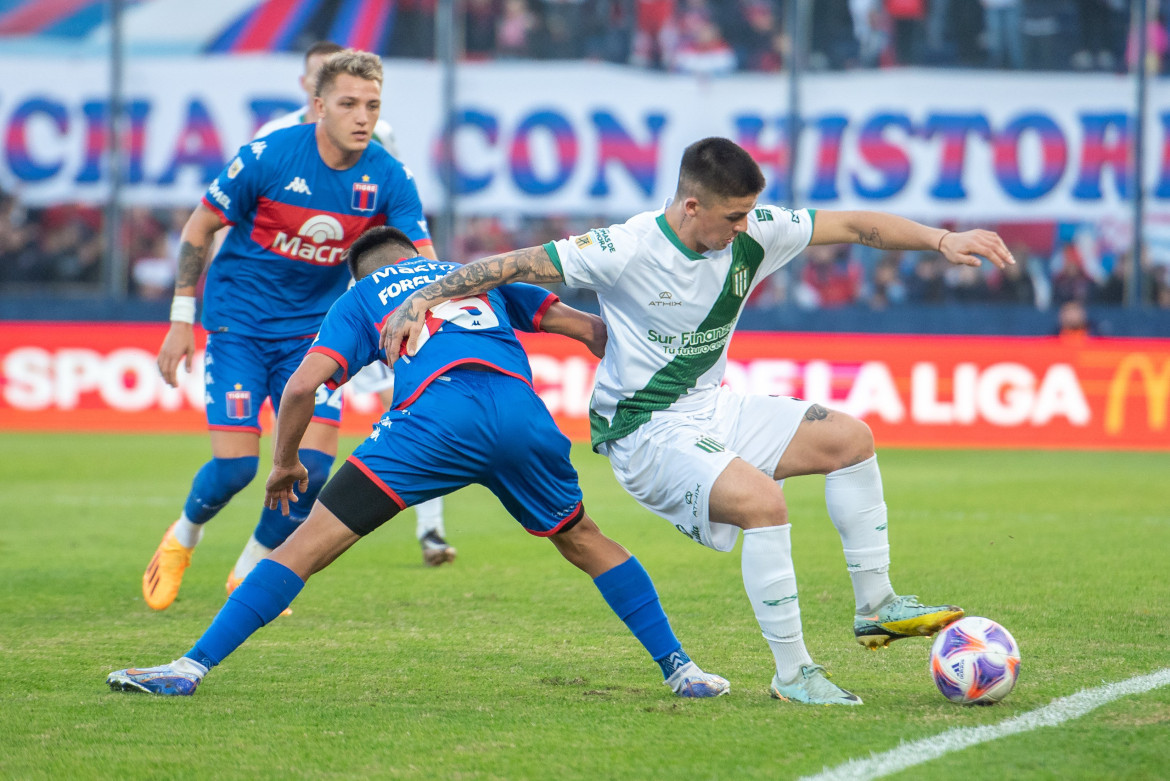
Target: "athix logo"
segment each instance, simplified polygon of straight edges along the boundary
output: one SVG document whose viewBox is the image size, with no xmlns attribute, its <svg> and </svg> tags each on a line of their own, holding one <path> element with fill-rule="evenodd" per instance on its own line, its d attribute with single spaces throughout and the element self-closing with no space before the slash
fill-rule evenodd
<svg viewBox="0 0 1170 781">
<path fill-rule="evenodd" d="M 330 246 L 326 243 L 340 243 L 344 241 L 345 232 L 340 222 L 330 215 L 318 214 L 311 217 L 302 224 L 296 236 L 289 236 L 282 231 L 278 232 L 271 245 L 271 249 L 280 254 L 297 259 L 307 260 L 326 265 L 334 265 L 340 262 L 345 248 L 338 246 Z"/>
<path fill-rule="evenodd" d="M 311 195 L 311 191 L 304 179 L 300 177 L 294 177 L 284 189 L 286 191 L 292 191 L 296 193 Z"/>
<path fill-rule="evenodd" d="M 255 141 L 250 144 L 251 151 L 257 160 L 260 159 L 262 153 L 266 148 L 266 142 L 262 141 Z"/>
<path fill-rule="evenodd" d="M 674 294 L 668 290 L 664 290 L 658 294 L 658 300 L 649 302 L 646 306 L 682 306 L 682 301 L 674 301 Z"/>
</svg>

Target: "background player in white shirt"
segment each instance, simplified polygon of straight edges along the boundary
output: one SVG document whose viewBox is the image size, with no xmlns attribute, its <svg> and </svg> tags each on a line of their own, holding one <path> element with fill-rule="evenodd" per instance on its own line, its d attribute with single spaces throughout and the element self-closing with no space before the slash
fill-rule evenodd
<svg viewBox="0 0 1170 781">
<path fill-rule="evenodd" d="M 327 57 L 345 48 L 331 41 L 320 41 L 309 47 L 304 55 L 304 71 L 298 80 L 306 96 L 306 106 L 271 120 L 260 127 L 253 138 L 260 139 L 277 130 L 317 120 L 313 105 L 318 72 Z M 443 501 L 441 497 L 416 505 L 416 536 L 420 544 L 424 563 L 428 566 L 436 566 L 454 561 L 457 550 L 447 542 L 443 514 Z M 382 363 L 375 363 L 366 367 L 350 381 L 353 392 L 378 394 L 384 409 L 389 409 L 394 380 L 392 371 Z M 389 123 L 379 117 L 373 132 L 373 141 L 382 145 L 393 157 L 399 157 L 393 130 Z M 424 251 L 433 256 L 433 248 L 427 246 Z"/>
<path fill-rule="evenodd" d="M 883 213 L 794 210 L 756 204 L 766 180 L 750 154 L 726 138 L 708 138 L 691 145 L 684 154 L 676 194 L 663 211 L 638 215 L 621 225 L 473 262 L 415 293 L 385 322 L 382 332 L 387 355 L 396 356 L 403 338 L 413 354 L 425 311 L 441 301 L 480 293 L 509 282 L 559 282 L 596 291 L 609 336 L 590 411 L 593 446 L 610 459 L 617 479 L 635 499 L 705 546 L 728 552 L 743 529 L 742 570 L 745 590 L 777 664 L 770 691 L 777 699 L 814 704 L 860 705 L 861 699 L 829 681 L 823 668 L 812 661 L 804 645 L 782 481 L 790 476 L 825 474 L 828 513 L 840 536 L 855 595 L 854 633 L 859 643 L 873 649 L 905 637 L 930 635 L 964 614 L 955 605 L 924 606 L 913 596 L 897 596 L 890 584 L 886 507 L 870 428 L 854 417 L 802 400 L 741 394 L 721 387 L 727 348 L 744 302 L 758 283 L 811 244 L 857 243 L 887 249 L 938 250 L 953 264 L 977 266 L 982 256 L 1001 268 L 1015 262 L 999 236 L 983 229 L 954 233 Z"/>
</svg>

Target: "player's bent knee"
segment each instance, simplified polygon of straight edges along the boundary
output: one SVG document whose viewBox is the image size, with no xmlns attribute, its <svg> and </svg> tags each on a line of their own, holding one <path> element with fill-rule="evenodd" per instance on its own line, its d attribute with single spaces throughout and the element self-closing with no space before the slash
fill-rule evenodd
<svg viewBox="0 0 1170 781">
<path fill-rule="evenodd" d="M 242 490 L 255 478 L 258 470 L 258 457 L 247 456 L 236 458 L 213 458 L 211 462 L 215 482 L 222 494 L 230 497 Z"/>
</svg>

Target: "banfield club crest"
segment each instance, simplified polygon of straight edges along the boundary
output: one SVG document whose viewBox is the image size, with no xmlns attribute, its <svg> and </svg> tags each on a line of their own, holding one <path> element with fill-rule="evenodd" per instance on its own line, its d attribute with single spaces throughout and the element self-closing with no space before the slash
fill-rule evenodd
<svg viewBox="0 0 1170 781">
<path fill-rule="evenodd" d="M 361 182 L 355 182 L 353 185 L 351 208 L 357 211 L 371 211 L 375 210 L 377 200 L 378 188 L 378 184 L 369 182 L 369 175 L 363 175 Z"/>
</svg>

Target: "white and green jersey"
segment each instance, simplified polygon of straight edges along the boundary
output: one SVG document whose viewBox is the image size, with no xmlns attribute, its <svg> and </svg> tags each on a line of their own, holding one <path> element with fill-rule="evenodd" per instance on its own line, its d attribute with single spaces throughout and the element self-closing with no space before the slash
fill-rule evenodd
<svg viewBox="0 0 1170 781">
<path fill-rule="evenodd" d="M 592 446 L 626 436 L 661 410 L 695 411 L 705 406 L 707 394 L 717 390 L 725 373 L 726 351 L 744 303 L 755 286 L 802 251 L 811 239 L 815 211 L 758 205 L 749 215 L 747 228 L 727 248 L 702 255 L 686 247 L 668 223 L 663 211 L 640 213 L 627 222 L 543 245 L 569 286 L 595 291 L 608 332 L 607 350 L 599 368 L 590 410 Z"/>
</svg>

